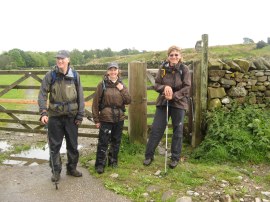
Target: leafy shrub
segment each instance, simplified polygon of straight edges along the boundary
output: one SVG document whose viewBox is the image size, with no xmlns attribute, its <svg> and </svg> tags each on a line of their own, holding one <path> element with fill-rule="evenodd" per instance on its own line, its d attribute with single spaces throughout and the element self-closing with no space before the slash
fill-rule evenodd
<svg viewBox="0 0 270 202">
<path fill-rule="evenodd" d="M 251 162 L 256 163 L 265 162 L 269 162 L 270 156 L 270 126 L 269 124 L 270 120 L 269 111 L 264 109 L 257 108 L 253 105 L 247 105 L 243 106 L 235 106 L 230 110 L 223 108 L 208 112 L 206 116 L 207 122 L 207 135 L 199 147 L 195 149 L 192 155 L 193 158 L 207 161 L 220 162 L 224 161 L 237 162 Z"/>
<path fill-rule="evenodd" d="M 262 41 L 260 41 L 256 44 L 256 48 L 259 49 L 260 49 L 268 45 L 267 43 L 261 40 Z"/>
</svg>

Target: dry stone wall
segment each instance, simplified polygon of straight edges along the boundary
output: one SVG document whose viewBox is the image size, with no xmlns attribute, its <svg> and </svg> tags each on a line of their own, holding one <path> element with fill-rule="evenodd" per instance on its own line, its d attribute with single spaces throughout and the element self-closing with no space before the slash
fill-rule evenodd
<svg viewBox="0 0 270 202">
<path fill-rule="evenodd" d="M 258 104 L 262 107 L 270 107 L 270 62 L 268 58 L 258 58 L 249 60 L 243 59 L 237 59 L 224 61 L 219 59 L 217 60 L 209 60 L 208 67 L 208 110 L 223 106 L 230 107 L 233 102 L 254 104 Z"/>
</svg>

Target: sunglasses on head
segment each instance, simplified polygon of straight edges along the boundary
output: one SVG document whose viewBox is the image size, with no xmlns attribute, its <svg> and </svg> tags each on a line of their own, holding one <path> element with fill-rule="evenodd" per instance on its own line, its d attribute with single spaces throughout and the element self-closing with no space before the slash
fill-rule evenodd
<svg viewBox="0 0 270 202">
<path fill-rule="evenodd" d="M 178 57 L 180 55 L 178 54 L 170 54 L 169 57 L 174 57 L 172 56 Z"/>
</svg>

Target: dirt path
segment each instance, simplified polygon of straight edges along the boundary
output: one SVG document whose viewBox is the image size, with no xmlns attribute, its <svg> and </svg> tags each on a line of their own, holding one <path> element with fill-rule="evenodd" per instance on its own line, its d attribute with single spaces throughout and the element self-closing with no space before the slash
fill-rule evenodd
<svg viewBox="0 0 270 202">
<path fill-rule="evenodd" d="M 58 190 L 55 189 L 55 185 L 50 181 L 51 174 L 47 164 L 42 164 L 37 166 L 17 166 L 13 167 L 7 166 L 0 166 L 0 201 L 11 202 L 30 202 L 34 201 L 45 202 L 53 201 L 64 202 L 73 201 L 80 202 L 91 201 L 95 202 L 122 201 L 124 202 L 129 201 L 123 197 L 116 194 L 105 189 L 99 180 L 92 177 L 87 170 L 83 168 L 79 168 L 83 173 L 83 177 L 77 178 L 65 175 L 65 173 L 62 173 L 60 181 L 58 185 Z"/>
<path fill-rule="evenodd" d="M 51 173 L 48 163 L 42 163 L 42 164 L 30 166 L 24 166 L 17 165 L 13 166 L 7 165 L 0 165 L 0 201 L 7 202 L 51 202 L 49 201 L 67 202 L 71 201 L 82 202 L 88 201 L 95 202 L 111 201 L 124 202 L 131 201 L 121 196 L 120 196 L 106 189 L 100 181 L 92 176 L 87 169 L 80 166 L 78 166 L 78 170 L 82 171 L 84 177 L 78 178 L 66 175 L 65 165 L 64 163 L 60 181 L 58 186 L 58 190 L 55 189 L 55 185 L 50 181 Z M 12 144 L 27 142 L 31 144 L 32 143 L 40 141 L 46 141 L 46 136 L 37 134 L 33 135 L 13 134 L 6 133 L 0 130 L 0 140 L 6 140 Z M 90 140 L 90 138 L 80 139 L 79 137 L 79 141 L 84 149 L 85 150 L 80 152 L 84 152 L 90 150 L 95 151 L 95 140 Z"/>
</svg>

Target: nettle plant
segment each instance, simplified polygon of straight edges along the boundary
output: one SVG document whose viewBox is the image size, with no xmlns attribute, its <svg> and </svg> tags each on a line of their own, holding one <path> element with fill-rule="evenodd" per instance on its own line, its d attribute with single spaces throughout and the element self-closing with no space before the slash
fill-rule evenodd
<svg viewBox="0 0 270 202">
<path fill-rule="evenodd" d="M 234 104 L 231 109 L 222 108 L 207 112 L 206 118 L 207 122 L 207 133 L 204 140 L 198 148 L 196 148 L 192 155 L 193 158 L 205 161 L 216 162 L 222 162 L 226 161 L 233 162 L 249 162 L 256 163 L 269 162 L 270 156 L 270 110 L 265 108 L 260 108 L 255 105 L 241 105 Z"/>
</svg>

